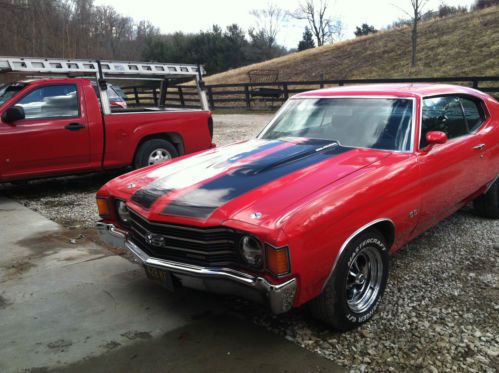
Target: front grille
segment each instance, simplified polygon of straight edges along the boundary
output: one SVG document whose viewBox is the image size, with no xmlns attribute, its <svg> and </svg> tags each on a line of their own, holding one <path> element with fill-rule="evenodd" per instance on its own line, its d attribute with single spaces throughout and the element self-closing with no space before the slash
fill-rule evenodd
<svg viewBox="0 0 499 373">
<path fill-rule="evenodd" d="M 176 261 L 203 266 L 242 266 L 243 262 L 236 247 L 243 234 L 231 229 L 222 227 L 212 228 L 202 228 L 149 222 L 134 212 L 130 210 L 131 220 L 130 226 L 133 240 L 142 250 L 152 257 Z"/>
</svg>

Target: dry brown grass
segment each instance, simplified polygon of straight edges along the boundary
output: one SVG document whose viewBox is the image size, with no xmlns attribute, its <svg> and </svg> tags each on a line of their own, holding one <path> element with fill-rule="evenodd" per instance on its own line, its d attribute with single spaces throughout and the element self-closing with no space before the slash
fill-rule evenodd
<svg viewBox="0 0 499 373">
<path fill-rule="evenodd" d="M 421 24 L 418 46 L 418 67 L 413 70 L 410 66 L 410 28 L 405 28 L 381 32 L 377 34 L 291 54 L 282 57 L 218 74 L 205 78 L 208 84 L 248 82 L 248 70 L 257 69 L 279 69 L 279 80 L 319 80 L 322 73 L 326 79 L 382 78 L 413 77 L 470 76 L 499 76 L 499 7 L 492 7 L 481 11 L 443 19 L 429 21 Z"/>
</svg>

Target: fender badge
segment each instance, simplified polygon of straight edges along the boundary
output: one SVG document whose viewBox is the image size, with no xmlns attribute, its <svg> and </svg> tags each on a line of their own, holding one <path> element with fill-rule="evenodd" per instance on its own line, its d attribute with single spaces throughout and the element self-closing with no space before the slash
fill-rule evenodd
<svg viewBox="0 0 499 373">
<path fill-rule="evenodd" d="M 132 189 L 136 187 L 136 184 L 132 183 L 127 186 L 128 189 Z"/>
<path fill-rule="evenodd" d="M 256 212 L 250 215 L 252 216 L 249 216 L 253 219 L 259 219 L 263 216 L 262 213 L 258 212 Z"/>
</svg>

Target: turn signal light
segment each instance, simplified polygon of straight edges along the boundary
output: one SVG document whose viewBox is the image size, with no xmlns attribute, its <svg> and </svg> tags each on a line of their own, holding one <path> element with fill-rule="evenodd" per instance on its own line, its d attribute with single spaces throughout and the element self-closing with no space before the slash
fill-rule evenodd
<svg viewBox="0 0 499 373">
<path fill-rule="evenodd" d="M 104 218 L 109 217 L 111 216 L 110 211 L 109 202 L 108 198 L 97 198 L 96 201 L 98 209 L 99 215 Z"/>
<path fill-rule="evenodd" d="M 290 264 L 288 247 L 276 248 L 266 245 L 266 265 L 268 270 L 273 274 L 277 276 L 282 276 L 290 273 Z"/>
</svg>

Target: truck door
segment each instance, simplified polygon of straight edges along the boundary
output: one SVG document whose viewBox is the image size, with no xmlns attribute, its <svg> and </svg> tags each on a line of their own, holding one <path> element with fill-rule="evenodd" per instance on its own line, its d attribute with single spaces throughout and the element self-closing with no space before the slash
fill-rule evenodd
<svg viewBox="0 0 499 373">
<path fill-rule="evenodd" d="M 5 156 L 3 177 L 40 176 L 67 171 L 75 171 L 84 169 L 89 167 L 90 159 L 90 134 L 80 93 L 77 84 L 51 84 L 35 87 L 13 104 L 22 107 L 26 115 L 25 119 L 10 124 L 2 123 L 2 129 L 0 133 L 0 141 L 8 151 Z"/>
</svg>

